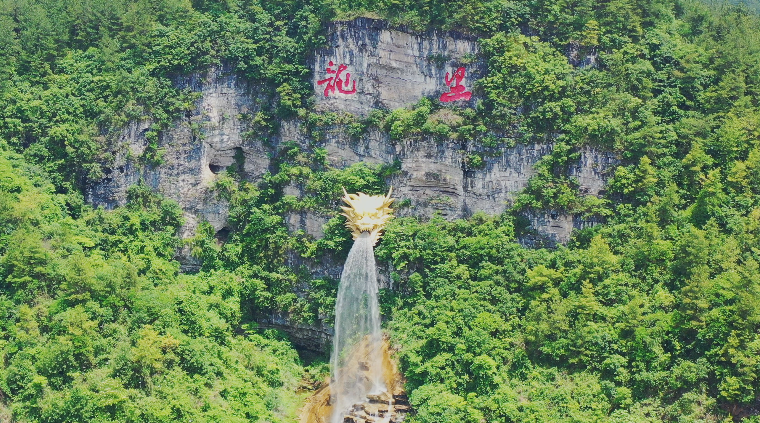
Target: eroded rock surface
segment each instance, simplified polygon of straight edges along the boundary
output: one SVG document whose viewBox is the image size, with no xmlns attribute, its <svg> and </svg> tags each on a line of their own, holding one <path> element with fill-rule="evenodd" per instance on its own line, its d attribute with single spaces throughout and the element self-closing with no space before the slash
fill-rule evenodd
<svg viewBox="0 0 760 423">
<path fill-rule="evenodd" d="M 250 124 L 250 116 L 255 114 L 266 99 L 259 97 L 255 86 L 222 68 L 214 68 L 204 75 L 194 75 L 180 81 L 177 85 L 201 93 L 195 109 L 166 131 L 162 131 L 159 138 L 160 164 L 147 163 L 141 157 L 149 143 L 146 137 L 153 122 L 147 121 L 133 122 L 124 129 L 114 148 L 115 161 L 106 178 L 91 186 L 87 193 L 87 199 L 91 204 L 109 209 L 126 203 L 126 192 L 129 187 L 141 181 L 167 197 L 177 201 L 185 213 L 186 224 L 181 233 L 183 237 L 192 236 L 200 220 L 206 220 L 219 232 L 227 226 L 228 203 L 217 197 L 211 188 L 219 173 L 237 161 L 241 165 L 244 176 L 252 180 L 258 179 L 268 170 L 269 162 L 268 150 L 260 140 L 252 140 L 248 132 L 257 129 Z"/>
<path fill-rule="evenodd" d="M 344 414 L 343 423 L 398 423 L 403 422 L 411 409 L 408 400 L 407 395 L 402 391 L 391 395 L 387 392 L 375 395 L 368 395 L 367 401 L 356 404 Z"/>
<path fill-rule="evenodd" d="M 278 134 L 266 134 L 266 128 L 258 128 L 253 117 L 269 99 L 261 94 L 261 88 L 223 68 L 213 68 L 203 75 L 194 75 L 178 81 L 178 85 L 200 93 L 196 108 L 160 135 L 161 164 L 149 164 L 140 159 L 148 144 L 146 136 L 152 125 L 150 121 L 133 122 L 125 128 L 114 147 L 115 161 L 106 178 L 90 187 L 87 197 L 90 204 L 111 208 L 125 203 L 127 187 L 141 181 L 179 203 L 186 215 L 182 237 L 192 236 L 199 222 L 207 220 L 222 239 L 227 228 L 228 204 L 216 195 L 212 188 L 220 173 L 234 164 L 247 180 L 257 181 L 270 167 L 270 158 L 284 141 L 295 141 L 305 146 L 316 144 L 326 148 L 330 164 L 340 168 L 359 162 L 389 164 L 400 162 L 401 171 L 389 181 L 400 205 L 398 216 L 412 215 L 427 218 L 437 214 L 449 219 L 466 217 L 480 210 L 493 215 L 504 211 L 534 173 L 534 164 L 553 149 L 551 144 L 518 145 L 493 149 L 484 154 L 466 142 L 420 137 L 393 141 L 383 131 L 371 130 L 359 139 L 354 139 L 341 127 L 326 128 L 317 142 L 298 120 L 280 121 Z M 376 107 L 392 108 L 412 105 L 424 96 L 435 98 L 446 90 L 445 73 L 478 54 L 477 42 L 455 33 L 412 33 L 389 28 L 382 21 L 360 18 L 353 21 L 335 23 L 331 30 L 329 47 L 317 52 L 313 62 L 315 91 L 318 109 L 362 114 Z M 618 161 L 612 154 L 591 149 L 582 150 L 580 160 L 571 166 L 569 173 L 579 179 L 581 193 L 597 195 L 603 191 L 608 169 Z M 318 84 L 320 69 L 330 60 L 349 63 L 356 68 L 352 76 L 358 81 L 356 95 L 324 97 Z M 532 218 L 534 228 L 556 242 L 566 242 L 574 226 L 572 217 L 549 214 Z M 301 230 L 316 238 L 322 237 L 322 226 L 330 216 L 300 211 L 286 217 L 291 230 Z M 477 169 L 467 168 L 464 157 L 476 152 L 483 157 L 483 165 Z M 477 61 L 469 65 L 473 79 L 479 75 Z M 301 195 L 296 186 L 288 194 Z"/>
<path fill-rule="evenodd" d="M 298 119 L 279 122 L 277 133 L 257 124 L 256 113 L 274 100 L 263 94 L 261 87 L 234 74 L 229 68 L 221 67 L 178 80 L 177 85 L 200 93 L 194 109 L 159 135 L 160 162 L 150 164 L 143 158 L 153 121 L 135 121 L 126 126 L 112 148 L 115 159 L 105 178 L 89 187 L 86 198 L 92 205 L 110 208 L 125 204 L 127 188 L 141 181 L 167 197 L 179 202 L 186 220 L 180 236 L 191 237 L 201 221 L 209 221 L 221 242 L 229 232 L 228 222 L 229 204 L 212 189 L 222 172 L 232 166 L 247 180 L 257 181 L 270 169 L 270 161 L 283 143 L 293 141 L 304 146 L 315 145 L 325 148 L 329 164 L 341 168 L 360 162 L 371 164 L 400 164 L 400 171 L 390 179 L 399 208 L 396 215 L 429 218 L 437 213 L 448 219 L 467 217 L 480 211 L 495 215 L 504 211 L 535 173 L 534 165 L 554 148 L 551 143 L 524 145 L 505 139 L 503 146 L 484 151 L 471 142 L 420 136 L 392 141 L 386 133 L 373 128 L 357 140 L 339 126 L 322 128 L 322 134 L 317 140 Z M 317 110 L 365 115 L 374 108 L 392 109 L 416 104 L 423 96 L 435 101 L 448 89 L 444 76 L 462 65 L 468 70 L 463 82 L 467 87 L 484 72 L 477 60 L 478 45 L 474 40 L 455 33 L 417 33 L 389 28 L 384 22 L 361 18 L 350 22 L 335 23 L 331 29 L 328 46 L 316 53 L 312 63 L 314 74 L 314 97 Z M 571 165 L 569 173 L 578 179 L 581 192 L 588 195 L 602 195 L 609 170 L 619 161 L 613 154 L 588 148 L 582 150 L 579 161 Z M 548 211 L 527 216 L 534 234 L 522 242 L 527 245 L 544 246 L 567 242 L 573 229 L 595 223 Z M 325 325 L 292 325 L 285 316 L 273 316 L 261 324 L 288 329 L 299 344 L 312 349 L 324 349 L 331 329 Z M 318 85 L 329 62 L 346 65 L 357 85 L 356 93 L 324 96 L 324 84 Z M 286 215 L 286 222 L 291 231 L 301 230 L 315 238 L 323 237 L 323 225 L 332 216 L 306 211 Z M 315 277 L 339 277 L 342 263 L 298 261 L 294 258 L 290 264 L 307 266 Z M 180 254 L 184 271 L 197 270 L 198 264 L 185 252 Z M 467 157 L 472 154 L 482 157 L 482 165 L 475 168 L 467 166 Z M 380 283 L 390 285 L 390 269 L 381 270 Z M 299 196 L 303 194 L 297 186 L 288 187 L 288 194 Z M 463 108 L 470 103 L 459 101 Z"/>
<path fill-rule="evenodd" d="M 462 83 L 465 87 L 471 87 L 473 81 L 481 76 L 483 66 L 475 60 L 479 48 L 474 39 L 455 33 L 428 32 L 421 34 L 392 29 L 384 21 L 366 18 L 359 18 L 349 22 L 335 22 L 329 30 L 328 47 L 317 51 L 313 65 L 317 109 L 325 111 L 343 111 L 364 116 L 376 108 L 394 109 L 416 103 L 422 97 L 436 98 L 449 91 L 445 78 L 447 73 L 451 76 L 460 67 L 465 67 L 465 77 Z M 338 77 L 349 85 L 342 91 L 356 91 L 350 94 L 341 93 L 339 89 L 325 95 L 326 82 L 318 83 L 337 74 L 328 73 L 327 68 L 337 72 L 342 64 L 346 68 Z M 343 76 L 347 73 L 351 74 L 348 80 Z"/>
</svg>

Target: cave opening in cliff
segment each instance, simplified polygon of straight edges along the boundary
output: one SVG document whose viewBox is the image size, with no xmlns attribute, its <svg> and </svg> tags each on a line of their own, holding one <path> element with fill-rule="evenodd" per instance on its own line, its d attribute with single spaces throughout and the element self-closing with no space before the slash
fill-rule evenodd
<svg viewBox="0 0 760 423">
<path fill-rule="evenodd" d="M 224 227 L 215 233 L 214 237 L 218 243 L 222 244 L 226 243 L 229 237 L 230 233 L 230 228 L 226 227 Z"/>
<path fill-rule="evenodd" d="M 242 147 L 235 147 L 231 149 L 217 151 L 213 157 L 209 160 L 209 169 L 212 173 L 217 174 L 224 172 L 241 175 L 244 170 L 245 162 L 245 155 Z"/>
</svg>

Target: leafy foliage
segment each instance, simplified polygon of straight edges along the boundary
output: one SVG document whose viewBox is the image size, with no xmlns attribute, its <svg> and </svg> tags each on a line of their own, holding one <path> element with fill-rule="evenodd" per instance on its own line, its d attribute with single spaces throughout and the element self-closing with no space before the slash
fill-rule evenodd
<svg viewBox="0 0 760 423">
<path fill-rule="evenodd" d="M 178 205 L 161 199 L 141 185 L 131 188 L 127 207 L 112 211 L 85 209 L 77 220 L 66 214 L 64 196 L 56 194 L 44 174 L 5 148 L 0 154 L 1 192 L 0 220 L 5 228 L 0 245 L 0 303 L 3 368 L 0 372 L 0 390 L 9 401 L 14 421 L 66 422 L 74 416 L 87 421 L 158 422 L 190 419 L 206 421 L 283 420 L 301 371 L 300 360 L 288 343 L 256 334 L 237 335 L 242 322 L 239 278 L 225 271 L 189 276 L 179 274 L 174 255 L 178 243 L 177 232 L 182 221 Z"/>
<path fill-rule="evenodd" d="M 401 218 L 393 220 L 375 253 L 392 270 L 394 290 L 382 292 L 382 309 L 400 358 L 416 412 L 410 422 L 541 421 L 756 421 L 760 384 L 760 272 L 760 17 L 740 3 L 711 6 L 694 0 L 526 1 L 481 0 L 445 1 L 361 0 L 357 2 L 229 0 L 0 1 L 0 342 L 0 419 L 35 422 L 94 421 L 286 421 L 296 400 L 293 393 L 303 369 L 293 349 L 273 333 L 258 331 L 252 322 L 265 313 L 286 312 L 297 322 L 330 321 L 338 282 L 330 278 L 313 279 L 306 268 L 291 263 L 340 262 L 352 243 L 336 212 L 341 188 L 380 195 L 400 165 L 333 168 L 318 143 L 330 130 L 344 130 L 358 140 L 371 129 L 385 132 L 394 143 L 423 136 L 475 147 L 465 156 L 465 171 L 484 167 L 490 150 L 517 141 L 551 145 L 552 152 L 536 165 L 534 175 L 507 215 L 454 221 Z M 273 117 L 302 119 L 316 144 L 283 143 L 274 150 L 271 170 L 258 185 L 243 180 L 233 167 L 215 181 L 219 197 L 230 202 L 230 235 L 218 240 L 207 223 L 185 244 L 203 265 L 198 275 L 181 274 L 176 259 L 182 210 L 140 185 L 130 188 L 126 207 L 95 211 L 83 203 L 83 190 L 107 174 L 120 132 L 132 121 L 151 121 L 140 166 L 160 165 L 162 132 L 193 105 L 197 94 L 176 87 L 178 77 L 218 66 L 260 83 L 270 106 L 254 117 L 266 133 L 274 129 Z M 312 110 L 308 55 L 324 42 L 321 31 L 327 21 L 365 15 L 382 17 L 415 30 L 452 29 L 479 36 L 488 72 L 473 89 L 481 99 L 471 108 L 447 107 L 425 98 L 411 108 L 374 112 L 364 119 Z M 568 246 L 549 251 L 525 249 L 515 239 L 516 216 L 535 210 L 553 210 L 605 222 L 576 232 Z M 606 193 L 585 196 L 569 172 L 585 149 L 613 151 L 622 160 L 609 174 Z M 324 237 L 317 240 L 291 223 L 306 211 L 325 220 Z"/>
</svg>

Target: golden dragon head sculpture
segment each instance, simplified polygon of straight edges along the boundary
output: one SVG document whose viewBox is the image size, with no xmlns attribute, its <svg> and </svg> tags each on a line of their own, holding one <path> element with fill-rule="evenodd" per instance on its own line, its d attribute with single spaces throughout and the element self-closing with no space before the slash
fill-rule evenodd
<svg viewBox="0 0 760 423">
<path fill-rule="evenodd" d="M 345 213 L 341 214 L 347 218 L 346 226 L 351 230 L 354 240 L 358 238 L 362 232 L 368 232 L 371 237 L 373 246 L 377 243 L 387 221 L 392 217 L 390 205 L 394 200 L 390 197 L 392 192 L 392 187 L 389 191 L 387 195 L 370 196 L 360 192 L 356 194 L 348 194 L 344 187 L 342 200 L 350 207 L 341 207 Z"/>
</svg>

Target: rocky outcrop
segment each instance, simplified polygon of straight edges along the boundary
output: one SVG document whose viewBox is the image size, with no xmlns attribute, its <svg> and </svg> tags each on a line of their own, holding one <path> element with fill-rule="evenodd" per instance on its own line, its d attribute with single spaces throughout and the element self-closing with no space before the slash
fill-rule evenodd
<svg viewBox="0 0 760 423">
<path fill-rule="evenodd" d="M 552 248 L 560 244 L 565 244 L 569 241 L 573 231 L 590 227 L 603 222 L 598 217 L 584 218 L 554 210 L 544 210 L 525 213 L 530 225 L 525 235 L 521 236 L 519 240 L 523 245 L 533 248 L 548 247 Z M 570 164 L 568 171 L 569 176 L 575 177 L 579 184 L 579 192 L 584 195 L 601 196 L 605 193 L 605 184 L 610 172 L 621 160 L 613 153 L 588 147 L 580 150 L 580 157 L 578 161 Z"/>
<path fill-rule="evenodd" d="M 124 129 L 114 148 L 115 161 L 106 178 L 90 187 L 87 197 L 91 204 L 108 208 L 125 204 L 127 187 L 141 181 L 179 203 L 184 211 L 186 223 L 181 235 L 191 236 L 200 220 L 207 220 L 221 235 L 226 231 L 228 208 L 226 201 L 217 197 L 212 189 L 219 173 L 233 165 L 249 180 L 256 181 L 269 169 L 270 159 L 282 142 L 295 141 L 304 145 L 320 145 L 327 150 L 329 163 L 340 168 L 359 162 L 392 164 L 399 161 L 401 171 L 390 180 L 399 203 L 407 205 L 397 214 L 427 217 L 438 214 L 450 219 L 466 217 L 478 211 L 494 214 L 504 211 L 534 173 L 533 165 L 552 150 L 552 144 L 517 145 L 481 151 L 466 141 L 442 140 L 430 137 L 416 137 L 399 141 L 391 140 L 383 131 L 371 130 L 358 140 L 348 135 L 342 126 L 326 128 L 320 140 L 316 140 L 298 120 L 282 121 L 276 134 L 268 134 L 268 128 L 259 127 L 254 116 L 271 99 L 260 93 L 267 91 L 224 68 L 213 68 L 203 75 L 193 75 L 177 82 L 178 86 L 200 93 L 195 109 L 159 135 L 159 145 L 162 159 L 160 164 L 145 164 L 139 159 L 148 145 L 147 136 L 152 124 L 149 120 L 133 122 Z M 390 28 L 382 21 L 360 18 L 354 21 L 335 23 L 331 29 L 328 47 L 316 52 L 313 64 L 316 105 L 318 109 L 363 114 L 377 107 L 392 108 L 412 105 L 425 95 L 434 99 L 447 90 L 445 75 L 466 62 L 472 78 L 479 76 L 482 69 L 474 59 L 478 53 L 477 42 L 455 33 L 412 33 Z M 603 190 L 607 169 L 617 161 L 611 154 L 589 149 L 582 151 L 580 160 L 571 166 L 570 175 L 577 177 L 583 194 L 597 195 Z M 357 81 L 357 93 L 323 96 L 324 84 L 318 85 L 329 60 L 353 66 L 352 78 Z M 322 236 L 322 226 L 329 217 L 302 211 L 286 217 L 291 230 L 300 229 L 317 238 Z M 549 218 L 533 219 L 539 233 L 544 229 L 557 242 L 566 241 L 573 227 L 567 217 Z M 473 153 L 482 156 L 482 165 L 474 169 L 466 165 L 466 157 Z"/>
<path fill-rule="evenodd" d="M 257 322 L 260 329 L 278 329 L 287 333 L 292 343 L 301 348 L 313 351 L 328 351 L 330 347 L 333 334 L 333 328 L 320 320 L 313 324 L 292 322 L 287 313 L 276 312 L 269 315 L 258 317 Z"/>
<path fill-rule="evenodd" d="M 255 114 L 266 99 L 259 96 L 257 87 L 223 68 L 214 68 L 204 75 L 194 75 L 177 82 L 179 86 L 200 93 L 194 110 L 167 130 L 160 133 L 159 142 L 161 160 L 159 164 L 145 163 L 140 159 L 148 145 L 147 134 L 151 130 L 152 121 L 133 122 L 124 129 L 116 141 L 112 168 L 107 170 L 107 177 L 90 187 L 86 199 L 94 206 L 108 209 L 125 204 L 127 188 L 141 181 L 179 203 L 185 213 L 186 224 L 182 232 L 183 237 L 191 236 L 200 220 L 206 220 L 219 232 L 227 225 L 228 203 L 216 196 L 211 188 L 220 172 L 237 161 L 241 164 L 244 176 L 255 181 L 269 169 L 269 150 L 260 139 L 255 139 L 249 134 L 255 130 L 250 123 L 250 117 Z"/>
<path fill-rule="evenodd" d="M 388 393 L 384 392 L 382 394 L 376 395 L 369 394 L 366 401 L 356 404 L 344 414 L 343 423 L 400 423 L 404 421 L 411 408 L 409 404 L 407 395 L 405 393 L 392 395 Z"/>
<path fill-rule="evenodd" d="M 526 187 L 528 180 L 535 174 L 534 165 L 543 157 L 552 152 L 553 144 L 518 144 L 512 147 L 491 148 L 485 154 L 475 146 L 451 140 L 442 141 L 432 137 L 417 137 L 399 141 L 391 141 L 386 133 L 378 131 L 372 131 L 359 141 L 354 140 L 340 127 L 327 129 L 318 145 L 327 149 L 329 164 L 341 168 L 357 162 L 392 164 L 397 161 L 401 165 L 400 172 L 389 180 L 399 204 L 406 201 L 407 206 L 398 210 L 397 215 L 402 216 L 410 215 L 428 218 L 436 214 L 451 219 L 467 217 L 478 211 L 494 214 L 502 213 L 514 201 L 516 194 Z M 603 192 L 609 169 L 620 161 L 613 154 L 590 148 L 583 148 L 579 160 L 569 166 L 569 175 L 578 178 L 580 192 L 589 195 L 599 195 Z M 314 229 L 327 218 L 307 213 L 299 215 L 297 227 L 320 238 L 321 234 Z M 307 145 L 312 141 L 305 132 L 299 131 L 295 122 L 289 122 L 288 139 Z M 482 159 L 483 165 L 476 169 L 468 168 L 464 161 L 470 153 L 478 153 Z M 561 238 L 568 236 L 570 228 Z"/>
<path fill-rule="evenodd" d="M 460 67 L 465 67 L 465 76 L 461 83 L 466 87 L 481 76 L 484 68 L 482 64 L 476 61 L 478 46 L 474 39 L 459 34 L 434 32 L 416 33 L 390 28 L 385 21 L 366 18 L 359 18 L 349 22 L 336 22 L 328 30 L 328 47 L 317 51 L 313 62 L 316 108 L 323 111 L 342 111 L 364 116 L 374 109 L 394 109 L 413 104 L 423 97 L 437 98 L 450 90 L 446 81 L 446 74 L 452 75 Z M 325 81 L 333 76 L 342 82 L 334 91 L 325 91 L 331 81 Z M 338 74 L 338 69 L 344 66 L 345 70 Z"/>
<path fill-rule="evenodd" d="M 532 211 L 524 214 L 530 225 L 518 239 L 522 245 L 531 248 L 553 248 L 560 244 L 566 244 L 570 239 L 573 231 L 590 227 L 603 222 L 594 218 L 586 219 L 580 217 L 554 210 L 544 210 L 540 211 Z"/>
<path fill-rule="evenodd" d="M 339 169 L 358 162 L 391 164 L 400 163 L 400 169 L 388 182 L 393 185 L 400 216 L 409 215 L 427 218 L 437 214 L 449 219 L 466 217 L 480 211 L 495 215 L 504 211 L 535 172 L 534 165 L 554 148 L 551 143 L 524 145 L 504 138 L 503 146 L 484 150 L 473 142 L 422 136 L 392 141 L 385 132 L 373 128 L 359 138 L 350 136 L 342 125 L 322 129 L 318 139 L 298 120 L 281 121 L 274 132 L 256 117 L 262 106 L 273 101 L 265 89 L 234 74 L 231 70 L 221 67 L 176 81 L 178 86 L 199 93 L 195 108 L 159 135 L 160 162 L 146 163 L 143 157 L 153 122 L 140 120 L 127 125 L 113 145 L 114 162 L 104 179 L 90 186 L 86 199 L 95 206 L 110 208 L 125 204 L 128 187 L 141 181 L 181 205 L 186 218 L 181 236 L 191 237 L 200 221 L 208 221 L 222 240 L 229 231 L 227 220 L 230 206 L 213 191 L 220 173 L 231 166 L 247 180 L 257 181 L 270 169 L 270 160 L 284 142 L 294 141 L 305 146 L 317 145 L 326 149 L 329 163 Z M 363 18 L 334 24 L 330 29 L 328 46 L 316 52 L 312 62 L 315 108 L 320 111 L 365 115 L 375 108 L 392 109 L 415 104 L 425 96 L 436 102 L 458 82 L 468 90 L 472 82 L 485 71 L 477 59 L 478 43 L 460 34 L 431 32 L 423 34 L 391 28 L 379 21 Z M 549 211 L 527 216 L 532 228 L 525 245 L 544 246 L 568 241 L 572 230 L 594 223 Z M 613 154 L 586 148 L 568 172 L 579 181 L 582 194 L 602 195 L 609 169 L 618 162 Z M 322 350 L 330 335 L 328 326 L 300 326 L 289 323 L 285 315 L 262 320 L 262 326 L 287 328 L 299 344 Z M 303 211 L 285 216 L 290 230 L 301 230 L 317 239 L 323 236 L 323 226 L 330 216 Z M 339 277 L 340 263 L 302 263 L 295 259 L 291 264 L 308 266 L 315 276 Z M 343 78 L 325 97 L 326 77 Z M 454 71 L 463 66 L 467 72 L 461 81 L 452 83 Z M 184 255 L 183 269 L 196 270 L 197 264 Z M 389 270 L 380 276 L 381 283 L 390 285 Z M 289 187 L 288 194 L 303 195 L 297 187 Z M 480 158 L 477 167 L 467 161 L 474 155 Z M 460 99 L 456 107 L 468 107 L 468 100 Z M 339 65 L 347 66 L 338 76 Z"/>
</svg>

